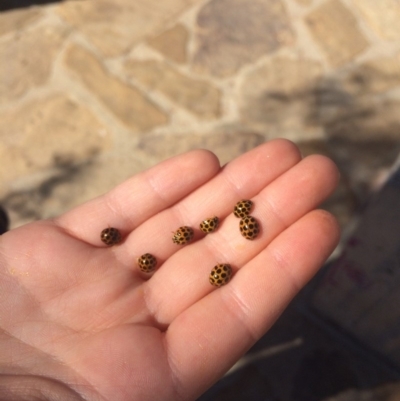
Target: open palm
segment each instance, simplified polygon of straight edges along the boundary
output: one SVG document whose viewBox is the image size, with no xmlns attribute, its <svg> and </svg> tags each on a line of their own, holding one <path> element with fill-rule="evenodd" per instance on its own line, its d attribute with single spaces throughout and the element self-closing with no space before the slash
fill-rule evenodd
<svg viewBox="0 0 400 401">
<path fill-rule="evenodd" d="M 335 189 L 338 178 L 336 167 L 329 159 L 318 155 L 302 159 L 297 148 L 286 140 L 275 140 L 254 149 L 221 168 L 216 157 L 208 151 L 198 150 L 170 159 L 122 184 L 107 194 L 85 204 L 53 220 L 36 222 L 11 231 L 0 237 L 0 391 L 0 400 L 102 400 L 113 401 L 194 400 L 224 373 L 274 322 L 292 298 L 319 268 L 337 243 L 338 229 L 334 218 L 326 212 L 313 209 Z M 260 223 L 261 232 L 253 242 L 240 236 L 239 221 L 232 213 L 235 203 L 242 199 L 252 199 L 254 203 L 252 214 Z M 208 275 L 216 263 L 230 263 L 235 273 L 230 283 L 218 289 L 209 284 Z M 182 246 L 172 243 L 172 231 L 183 225 L 194 227 L 195 235 L 192 243 Z M 147 251 L 157 257 L 159 266 L 152 276 L 138 270 L 136 259 Z M 107 247 L 100 241 L 100 232 L 108 226 L 117 227 L 124 238 L 118 246 Z M 206 236 L 198 230 L 200 221 L 217 215 L 221 222 L 217 231 Z"/>
</svg>

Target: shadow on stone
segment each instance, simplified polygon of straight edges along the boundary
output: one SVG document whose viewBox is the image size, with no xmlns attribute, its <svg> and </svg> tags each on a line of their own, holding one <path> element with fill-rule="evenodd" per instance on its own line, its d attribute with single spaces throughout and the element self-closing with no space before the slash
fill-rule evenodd
<svg viewBox="0 0 400 401">
<path fill-rule="evenodd" d="M 59 186 L 72 181 L 83 172 L 86 168 L 90 167 L 96 154 L 94 151 L 93 157 L 82 163 L 77 164 L 73 159 L 65 156 L 54 156 L 54 173 L 38 185 L 31 188 L 12 192 L 4 198 L 0 200 L 0 203 L 6 207 L 11 212 L 17 213 L 20 218 L 31 220 L 38 220 L 44 218 L 46 201 L 52 198 L 54 192 Z"/>
<path fill-rule="evenodd" d="M 43 5 L 53 3 L 57 3 L 62 1 L 64 0 L 2 0 L 0 3 L 0 12 L 7 11 L 15 9 L 25 8 L 37 5 Z"/>
<path fill-rule="evenodd" d="M 255 132 L 265 132 L 268 137 L 309 138 L 299 140 L 298 144 L 303 154 L 322 153 L 334 160 L 341 170 L 343 184 L 342 188 L 349 192 L 350 203 L 358 210 L 362 209 L 371 192 L 379 186 L 400 152 L 400 116 L 398 112 L 400 103 L 395 91 L 400 89 L 400 69 L 393 59 L 382 59 L 378 65 L 365 64 L 349 71 L 338 71 L 335 75 L 326 76 L 312 64 L 300 63 L 293 65 L 289 60 L 277 59 L 276 65 L 268 64 L 249 74 L 242 87 L 242 92 L 246 100 L 242 107 L 243 124 Z M 281 69 L 299 78 L 288 82 L 282 78 Z M 313 67 L 317 71 L 309 74 Z"/>
<path fill-rule="evenodd" d="M 373 84 L 369 80 L 378 80 L 378 76 L 359 79 L 358 75 L 335 80 L 324 80 L 311 91 L 309 113 L 307 119 L 309 123 L 323 127 L 327 137 L 326 144 L 333 158 L 350 184 L 352 191 L 360 206 L 364 205 L 374 187 L 379 184 L 379 175 L 391 167 L 400 153 L 400 119 L 397 111 L 400 104 L 397 100 L 370 89 Z"/>
</svg>

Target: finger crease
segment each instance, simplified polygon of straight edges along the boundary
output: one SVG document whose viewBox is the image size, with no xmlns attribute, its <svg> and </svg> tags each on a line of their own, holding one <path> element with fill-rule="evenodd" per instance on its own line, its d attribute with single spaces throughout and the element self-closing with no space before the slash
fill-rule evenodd
<svg viewBox="0 0 400 401">
<path fill-rule="evenodd" d="M 295 279 L 287 259 L 284 255 L 277 251 L 272 252 L 271 249 L 269 252 L 272 257 L 274 261 L 274 263 L 280 270 L 284 272 L 292 286 L 294 290 L 294 294 L 300 291 L 302 287 Z"/>
<path fill-rule="evenodd" d="M 226 307 L 231 314 L 238 320 L 243 324 L 237 326 L 244 328 L 247 333 L 247 337 L 249 338 L 252 343 L 259 339 L 258 333 L 253 330 L 249 327 L 250 316 L 252 311 L 240 296 L 238 291 L 231 285 L 228 295 L 224 299 Z"/>
</svg>

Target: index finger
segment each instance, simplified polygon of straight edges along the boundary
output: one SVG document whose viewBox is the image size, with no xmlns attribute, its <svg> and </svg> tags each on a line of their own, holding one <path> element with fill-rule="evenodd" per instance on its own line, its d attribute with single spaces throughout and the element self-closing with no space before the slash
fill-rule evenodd
<svg viewBox="0 0 400 401">
<path fill-rule="evenodd" d="M 108 226 L 117 227 L 124 236 L 152 216 L 169 207 L 215 176 L 221 168 L 218 159 L 212 152 L 205 150 L 194 150 L 169 159 L 147 170 L 132 177 L 109 192 L 82 205 L 66 213 L 53 221 L 75 237 L 93 245 L 101 245 L 100 236 L 100 231 Z"/>
</svg>

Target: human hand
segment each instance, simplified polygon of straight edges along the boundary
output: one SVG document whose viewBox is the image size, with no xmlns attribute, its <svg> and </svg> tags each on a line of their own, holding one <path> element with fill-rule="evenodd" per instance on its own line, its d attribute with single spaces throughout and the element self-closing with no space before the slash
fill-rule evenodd
<svg viewBox="0 0 400 401">
<path fill-rule="evenodd" d="M 294 296 L 318 270 L 337 244 L 339 232 L 336 220 L 327 212 L 314 209 L 335 189 L 339 175 L 334 164 L 324 156 L 311 156 L 302 160 L 298 149 L 287 140 L 273 140 L 239 157 L 222 168 L 212 152 L 198 150 L 172 158 L 128 180 L 110 192 L 52 220 L 35 222 L 8 232 L 0 237 L 1 286 L 0 291 L 0 400 L 14 401 L 29 400 L 151 401 L 194 400 L 228 370 L 271 326 Z M 261 232 L 253 242 L 245 239 L 239 234 L 239 221 L 231 211 L 240 199 L 252 199 L 255 205 L 251 214 L 260 222 Z M 230 263 L 235 273 L 231 281 L 221 288 L 212 287 L 208 280 L 209 273 L 216 263 Z M 173 245 L 171 232 L 184 225 L 193 227 L 196 233 L 193 241 L 185 246 Z M 135 259 L 147 252 L 154 254 L 160 265 L 152 276 L 141 273 Z M 106 248 L 100 239 L 100 232 L 107 226 L 117 227 L 124 237 L 121 244 Z M 197 229 L 201 220 L 217 215 L 222 223 L 216 232 L 205 236 Z"/>
</svg>

